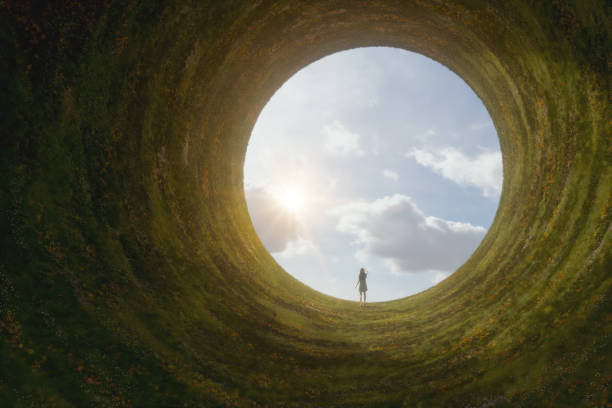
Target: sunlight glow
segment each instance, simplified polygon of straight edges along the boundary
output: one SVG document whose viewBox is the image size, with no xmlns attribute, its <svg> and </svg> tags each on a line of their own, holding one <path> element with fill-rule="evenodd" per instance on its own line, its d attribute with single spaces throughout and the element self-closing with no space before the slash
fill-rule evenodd
<svg viewBox="0 0 612 408">
<path fill-rule="evenodd" d="M 303 204 L 303 200 L 301 194 L 294 190 L 287 190 L 280 193 L 278 198 L 280 202 L 284 209 L 291 213 L 295 214 L 299 212 L 302 208 Z"/>
</svg>

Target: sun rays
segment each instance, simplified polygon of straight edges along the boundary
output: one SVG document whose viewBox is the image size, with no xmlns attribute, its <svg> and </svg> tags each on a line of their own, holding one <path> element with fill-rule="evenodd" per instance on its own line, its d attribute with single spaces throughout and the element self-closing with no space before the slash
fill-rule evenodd
<svg viewBox="0 0 612 408">
<path fill-rule="evenodd" d="M 292 189 L 290 190 L 283 190 L 278 194 L 277 199 L 284 210 L 292 214 L 297 215 L 301 212 L 303 208 L 304 202 L 302 194 L 299 190 Z"/>
</svg>

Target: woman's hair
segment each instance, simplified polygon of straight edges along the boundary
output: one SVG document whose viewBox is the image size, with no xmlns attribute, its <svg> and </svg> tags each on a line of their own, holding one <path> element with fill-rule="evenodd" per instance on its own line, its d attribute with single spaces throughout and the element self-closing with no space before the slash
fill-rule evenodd
<svg viewBox="0 0 612 408">
<path fill-rule="evenodd" d="M 365 276 L 365 272 L 364 268 L 361 268 L 359 274 L 360 279 L 361 277 Z"/>
</svg>

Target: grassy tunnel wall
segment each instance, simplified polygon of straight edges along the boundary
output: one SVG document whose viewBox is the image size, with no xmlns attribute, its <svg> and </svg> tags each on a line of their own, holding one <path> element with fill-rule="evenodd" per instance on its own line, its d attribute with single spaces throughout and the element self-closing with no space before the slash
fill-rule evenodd
<svg viewBox="0 0 612 408">
<path fill-rule="evenodd" d="M 0 2 L 3 89 L 0 149 L 0 405 L 20 407 L 253 407 L 456 407 L 609 407 L 612 374 L 611 237 L 612 144 L 610 96 L 611 8 L 605 1 L 345 1 L 180 1 Z M 242 185 L 242 167 L 250 131 L 262 107 L 281 84 L 303 66 L 337 50 L 378 45 L 400 47 L 432 57 L 460 75 L 480 95 L 497 128 L 503 155 L 504 185 L 497 216 L 482 244 L 456 273 L 435 287 L 417 295 L 360 310 L 355 303 L 325 296 L 294 280 L 277 265 L 258 240 L 248 216 Z"/>
</svg>

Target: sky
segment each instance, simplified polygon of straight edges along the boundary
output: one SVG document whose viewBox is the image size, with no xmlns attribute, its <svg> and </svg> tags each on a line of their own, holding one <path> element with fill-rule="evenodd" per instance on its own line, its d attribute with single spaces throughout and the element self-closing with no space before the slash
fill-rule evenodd
<svg viewBox="0 0 612 408">
<path fill-rule="evenodd" d="M 495 128 L 482 102 L 463 80 L 444 66 L 420 54 L 389 47 L 368 47 L 343 51 L 318 60 L 299 71 L 278 90 L 263 109 L 253 129 L 245 157 L 244 182 L 246 199 L 253 224 L 263 244 L 286 271 L 315 290 L 343 299 L 358 300 L 360 295 L 355 287 L 360 266 L 368 270 L 368 301 L 382 301 L 405 297 L 433 286 L 451 274 L 467 260 L 481 242 L 496 213 L 502 182 L 502 162 Z"/>
</svg>

